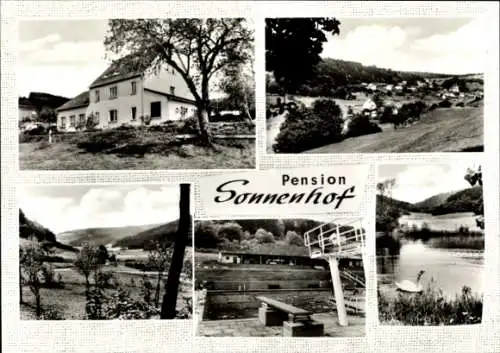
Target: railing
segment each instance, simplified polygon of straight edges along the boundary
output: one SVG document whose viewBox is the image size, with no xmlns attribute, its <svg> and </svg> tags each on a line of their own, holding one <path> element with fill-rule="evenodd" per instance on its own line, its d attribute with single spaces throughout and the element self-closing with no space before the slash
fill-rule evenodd
<svg viewBox="0 0 500 353">
<path fill-rule="evenodd" d="M 365 283 L 362 279 L 361 277 L 351 273 L 351 272 L 346 270 L 342 270 L 341 272 L 340 270 L 340 275 L 358 284 L 362 287 L 365 288 Z"/>
<path fill-rule="evenodd" d="M 322 224 L 304 233 L 304 244 L 308 247 L 310 255 L 320 250 L 322 255 L 333 252 L 346 254 L 350 253 L 354 254 L 359 253 L 360 249 L 364 247 L 364 243 L 366 236 L 366 231 L 361 224 L 361 220 L 357 219 L 356 220 L 341 224 L 337 221 L 335 224 L 329 223 Z M 313 250 L 313 246 L 320 249 Z M 331 251 L 325 251 L 326 248 Z"/>
</svg>

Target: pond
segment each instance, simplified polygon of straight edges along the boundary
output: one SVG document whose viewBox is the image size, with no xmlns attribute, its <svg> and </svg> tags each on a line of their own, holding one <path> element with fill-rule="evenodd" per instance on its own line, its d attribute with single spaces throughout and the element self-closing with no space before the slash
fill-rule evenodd
<svg viewBox="0 0 500 353">
<path fill-rule="evenodd" d="M 455 231 L 461 226 L 466 226 L 472 231 L 480 231 L 476 224 L 474 212 L 463 212 L 461 213 L 457 213 L 435 216 L 424 213 L 411 213 L 408 215 L 403 215 L 398 219 L 399 224 L 405 224 L 410 227 L 414 225 L 420 228 L 425 222 L 432 230 L 441 231 Z"/>
<path fill-rule="evenodd" d="M 421 270 L 426 271 L 420 280 L 424 289 L 432 282 L 432 286 L 436 288 L 441 288 L 445 294 L 451 296 L 461 293 L 462 286 L 467 286 L 471 288 L 473 293 L 483 293 L 483 263 L 482 252 L 468 251 L 469 256 L 466 256 L 466 251 L 440 249 L 428 247 L 420 241 L 416 241 L 404 244 L 401 248 L 399 256 L 381 256 L 377 258 L 377 265 L 378 273 L 385 275 L 384 277 L 390 279 L 386 284 L 387 289 L 395 288 L 394 281 L 400 282 L 404 280 L 409 280 L 416 283 L 417 273 Z"/>
</svg>

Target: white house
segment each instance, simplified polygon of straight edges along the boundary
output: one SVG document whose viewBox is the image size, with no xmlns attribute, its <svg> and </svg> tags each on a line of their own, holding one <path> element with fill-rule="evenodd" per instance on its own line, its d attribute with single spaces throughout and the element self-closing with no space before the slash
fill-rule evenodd
<svg viewBox="0 0 500 353">
<path fill-rule="evenodd" d="M 395 91 L 398 92 L 402 92 L 403 90 L 403 86 L 401 85 L 396 85 L 394 88 Z"/>
<path fill-rule="evenodd" d="M 89 91 L 84 91 L 86 92 L 81 93 L 64 104 L 56 109 L 57 115 L 57 127 L 59 131 L 75 131 L 77 126 L 81 124 L 85 125 L 86 121 L 87 112 L 87 108 L 89 104 Z"/>
<path fill-rule="evenodd" d="M 367 85 L 366 88 L 366 89 L 371 91 L 375 91 L 377 90 L 377 86 L 373 83 L 371 83 Z"/>
<path fill-rule="evenodd" d="M 368 98 L 365 102 L 362 107 L 362 110 L 367 110 L 371 111 L 377 109 L 377 107 L 374 101 L 370 98 Z"/>
<path fill-rule="evenodd" d="M 392 91 L 394 87 L 394 86 L 393 84 L 389 84 L 385 86 L 385 90 L 388 91 Z"/>
<path fill-rule="evenodd" d="M 455 84 L 451 87 L 450 87 L 449 91 L 453 93 L 459 93 L 460 91 L 459 86 L 456 84 Z"/>
<path fill-rule="evenodd" d="M 131 60 L 128 56 L 114 62 L 114 63 L 90 84 L 88 94 L 88 103 L 85 110 L 85 117 L 92 115 L 98 123 L 97 127 L 103 129 L 116 127 L 122 125 L 142 125 L 142 117 L 151 117 L 151 125 L 159 124 L 168 120 L 177 120 L 184 119 L 194 114 L 196 110 L 193 97 L 184 79 L 171 67 L 163 64 L 157 72 L 152 69 L 155 65 L 153 61 L 146 65 Z M 58 109 L 70 112 L 66 114 L 58 114 L 58 127 L 72 128 L 71 115 L 80 116 L 80 112 L 76 114 L 63 106 Z"/>
</svg>

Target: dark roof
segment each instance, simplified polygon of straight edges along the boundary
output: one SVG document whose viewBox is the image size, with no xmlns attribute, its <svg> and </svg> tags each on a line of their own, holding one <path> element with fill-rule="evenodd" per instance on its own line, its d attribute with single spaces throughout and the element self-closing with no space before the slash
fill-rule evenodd
<svg viewBox="0 0 500 353">
<path fill-rule="evenodd" d="M 144 60 L 144 56 L 129 54 L 113 62 L 96 80 L 91 83 L 90 88 L 101 86 L 115 82 L 124 80 L 141 75 L 151 64 L 153 60 Z"/>
<path fill-rule="evenodd" d="M 82 93 L 73 98 L 61 106 L 56 109 L 58 111 L 73 109 L 81 107 L 85 107 L 88 106 L 89 102 L 89 91 L 86 91 Z"/>
<path fill-rule="evenodd" d="M 234 248 L 222 249 L 221 252 L 225 254 L 244 255 L 259 255 L 284 256 L 305 257 L 309 258 L 309 254 L 307 248 L 303 246 L 277 245 L 278 244 L 261 244 L 244 249 L 238 248 Z"/>
<path fill-rule="evenodd" d="M 188 103 L 195 104 L 195 101 L 193 100 L 182 97 L 176 96 L 177 95 L 168 94 L 164 92 L 154 90 L 146 88 L 143 89 L 146 91 L 147 91 L 161 95 L 166 96 L 169 100 L 176 101 L 184 103 Z"/>
</svg>

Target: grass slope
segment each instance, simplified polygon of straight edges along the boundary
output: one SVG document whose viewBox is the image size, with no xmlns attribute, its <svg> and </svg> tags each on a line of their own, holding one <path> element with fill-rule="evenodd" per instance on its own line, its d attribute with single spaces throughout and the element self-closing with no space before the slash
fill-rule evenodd
<svg viewBox="0 0 500 353">
<path fill-rule="evenodd" d="M 170 242 L 174 240 L 177 234 L 178 224 L 178 220 L 151 228 L 127 237 L 123 238 L 119 240 L 114 243 L 115 246 L 124 247 L 131 249 L 135 249 L 144 248 L 144 246 L 152 241 L 159 240 Z M 187 241 L 190 242 L 191 240 Z"/>
<path fill-rule="evenodd" d="M 405 152 L 452 152 L 479 149 L 483 144 L 483 117 L 484 113 L 482 107 L 466 107 L 464 108 L 438 108 L 426 114 L 419 123 L 413 126 L 396 130 L 388 129 L 380 133 L 351 138 L 338 143 L 328 145 L 307 151 L 304 153 L 340 153 L 353 152 L 357 153 L 384 152 L 400 153 Z"/>
<path fill-rule="evenodd" d="M 76 249 L 68 245 L 62 243 L 58 241 L 55 234 L 51 231 L 38 223 L 27 218 L 21 209 L 19 209 L 19 235 L 21 239 L 27 239 L 33 236 L 39 241 L 46 243 L 54 247 L 65 251 L 76 252 Z"/>
</svg>

